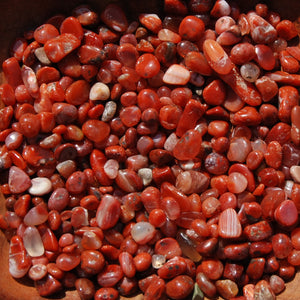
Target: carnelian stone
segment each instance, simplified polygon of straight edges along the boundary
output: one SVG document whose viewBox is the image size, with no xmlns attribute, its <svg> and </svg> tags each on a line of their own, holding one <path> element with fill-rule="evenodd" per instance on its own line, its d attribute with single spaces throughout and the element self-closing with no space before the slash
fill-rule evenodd
<svg viewBox="0 0 300 300">
<path fill-rule="evenodd" d="M 59 34 L 59 32 L 56 27 L 50 24 L 44 24 L 35 29 L 34 34 L 34 39 L 38 42 L 42 44 L 44 44 L 50 39 L 57 37 Z"/>
<path fill-rule="evenodd" d="M 193 41 L 197 41 L 201 38 L 204 33 L 205 27 L 204 23 L 201 19 L 194 16 L 186 16 L 181 22 L 179 26 L 179 33 L 182 38 L 186 40 Z"/>
<path fill-rule="evenodd" d="M 184 134 L 182 136 L 175 146 L 173 150 L 173 154 L 177 159 L 182 160 L 187 160 L 195 158 L 199 153 L 201 145 L 202 137 L 198 130 L 190 129 L 192 130 L 189 130 Z"/>
<path fill-rule="evenodd" d="M 109 135 L 110 131 L 110 128 L 108 124 L 102 121 L 98 120 L 89 120 L 85 122 L 82 127 L 82 130 L 85 136 L 91 140 L 91 141 L 99 143 L 104 141 Z"/>
<path fill-rule="evenodd" d="M 53 62 L 58 62 L 75 49 L 80 46 L 80 40 L 72 34 L 68 33 L 65 33 L 60 35 L 55 38 L 48 40 L 45 44 L 44 48 L 47 55 L 49 59 Z"/>
<path fill-rule="evenodd" d="M 137 59 L 137 61 L 135 67 L 136 72 L 142 77 L 145 78 L 149 78 L 153 77 L 159 73 L 160 69 L 160 64 L 158 60 L 153 54 L 147 53 L 142 55 Z"/>
</svg>

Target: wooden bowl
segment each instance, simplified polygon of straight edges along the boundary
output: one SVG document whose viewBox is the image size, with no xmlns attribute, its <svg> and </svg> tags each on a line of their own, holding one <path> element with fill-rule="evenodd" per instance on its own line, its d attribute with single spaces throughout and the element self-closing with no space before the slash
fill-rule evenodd
<svg viewBox="0 0 300 300">
<path fill-rule="evenodd" d="M 93 9 L 100 12 L 110 0 L 88 0 L 84 1 L 78 0 L 54 0 L 50 1 L 38 0 L 28 0 L 24 1 L 16 0 L 0 0 L 0 9 L 1 13 L 0 24 L 0 67 L 5 59 L 9 57 L 9 47 L 15 38 L 22 35 L 26 30 L 33 29 L 40 25 L 48 18 L 59 13 L 70 15 L 72 9 L 78 5 L 85 3 L 90 4 Z M 11 277 L 8 271 L 8 242 L 3 232 L 0 229 L 0 299 L 13 300 L 30 300 L 47 299 L 39 296 L 32 283 L 28 280 L 17 280 Z M 163 0 L 153 0 L 149 1 L 133 0 L 124 0 L 119 2 L 126 12 L 129 18 L 135 19 L 138 13 L 144 12 L 161 13 L 163 6 Z M 300 15 L 300 0 L 288 0 L 287 2 L 280 0 L 264 1 L 271 9 L 280 13 L 283 18 L 288 18 L 295 21 Z M 293 300 L 300 299 L 300 276 L 298 272 L 293 281 L 288 283 L 285 291 L 276 298 L 280 300 Z M 80 299 L 76 291 L 67 291 L 48 299 L 68 299 L 73 300 Z M 252 0 L 244 1 L 240 1 L 236 1 L 243 11 L 253 9 L 256 4 L 263 1 Z M 0 194 L 0 214 L 5 211 L 4 197 Z M 0 83 L 4 82 L 3 74 L 0 71 Z M 137 300 L 144 299 L 140 294 L 133 299 Z"/>
</svg>

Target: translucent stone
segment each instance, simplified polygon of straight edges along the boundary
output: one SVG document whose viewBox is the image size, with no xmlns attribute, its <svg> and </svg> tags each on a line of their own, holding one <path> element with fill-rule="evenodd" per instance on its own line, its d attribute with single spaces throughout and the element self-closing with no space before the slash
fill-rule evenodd
<svg viewBox="0 0 300 300">
<path fill-rule="evenodd" d="M 175 133 L 171 133 L 167 138 L 164 144 L 164 149 L 168 151 L 172 152 L 179 139 L 178 138 L 176 134 Z"/>
<path fill-rule="evenodd" d="M 104 122 L 108 122 L 109 121 L 113 118 L 115 114 L 117 109 L 117 105 L 116 102 L 112 101 L 108 101 L 105 105 L 104 110 L 102 114 L 101 120 Z"/>
<path fill-rule="evenodd" d="M 199 262 L 202 258 L 202 257 L 196 249 L 196 246 L 194 242 L 183 232 L 179 232 L 177 235 L 177 238 L 176 238 L 182 251 L 183 255 L 184 255 L 190 259 L 195 262 Z"/>
<path fill-rule="evenodd" d="M 254 63 L 250 62 L 242 65 L 240 69 L 240 72 L 243 78 L 247 81 L 251 82 L 255 82 L 258 78 L 260 74 L 260 68 Z"/>
<path fill-rule="evenodd" d="M 173 64 L 168 68 L 163 77 L 163 82 L 167 84 L 179 85 L 183 85 L 187 84 L 190 79 L 190 73 L 188 69 L 187 69 L 183 66 L 177 64 Z"/>
<path fill-rule="evenodd" d="M 293 179 L 296 183 L 300 183 L 300 166 L 297 166 L 295 165 L 290 168 L 290 173 Z"/>
<path fill-rule="evenodd" d="M 237 214 L 235 210 L 231 208 L 228 208 L 221 212 L 221 213 L 219 217 L 219 235 L 224 238 L 236 238 L 240 236 L 242 232 L 242 228 Z"/>
<path fill-rule="evenodd" d="M 255 285 L 254 292 L 254 299 L 259 300 L 275 300 L 276 298 L 276 297 L 270 286 L 270 284 L 265 280 L 261 280 Z"/>
<path fill-rule="evenodd" d="M 10 191 L 13 193 L 21 193 L 26 191 L 31 185 L 31 181 L 29 177 L 24 171 L 19 168 L 15 166 L 12 166 L 9 171 L 8 183 Z"/>
<path fill-rule="evenodd" d="M 30 209 L 27 213 L 24 218 L 24 223 L 29 226 L 32 226 L 39 225 L 47 221 L 48 217 L 48 212 L 44 203 L 41 203 L 36 206 Z"/>
<path fill-rule="evenodd" d="M 176 186 L 179 190 L 185 194 L 200 193 L 206 190 L 209 184 L 209 180 L 207 176 L 200 172 L 192 170 L 188 170 L 190 171 L 185 171 L 180 173 L 177 177 L 176 182 Z"/>
<path fill-rule="evenodd" d="M 35 49 L 34 53 L 37 58 L 42 64 L 46 65 L 50 65 L 51 63 L 51 62 L 47 56 L 45 52 L 44 47 L 40 47 L 36 49 Z"/>
<path fill-rule="evenodd" d="M 52 184 L 51 180 L 45 177 L 36 177 L 31 180 L 31 186 L 28 190 L 28 192 L 32 195 L 37 196 L 41 196 L 49 193 L 52 189 Z"/>
<path fill-rule="evenodd" d="M 76 163 L 72 160 L 66 160 L 57 164 L 56 168 L 60 175 L 64 177 L 64 178 L 68 178 L 70 175 L 76 171 Z"/>
<path fill-rule="evenodd" d="M 152 177 L 152 169 L 148 168 L 142 168 L 138 170 L 138 175 L 142 180 L 144 186 L 148 186 L 151 183 L 153 175 Z"/>
<path fill-rule="evenodd" d="M 229 279 L 224 279 L 226 280 L 217 280 L 215 284 L 220 295 L 225 299 L 230 299 L 234 297 L 238 294 L 239 291 L 238 286 L 235 282 Z"/>
<path fill-rule="evenodd" d="M 13 236 L 10 242 L 9 249 L 9 273 L 15 278 L 20 278 L 26 275 L 31 265 L 31 260 L 26 251 L 23 244 L 22 239 L 18 236 Z"/>
<path fill-rule="evenodd" d="M 110 96 L 110 91 L 109 87 L 105 84 L 101 82 L 97 82 L 91 87 L 89 97 L 90 100 L 100 100 L 104 101 L 108 99 Z"/>
<path fill-rule="evenodd" d="M 37 257 L 43 255 L 45 250 L 44 247 L 41 237 L 38 230 L 33 226 L 29 226 L 25 229 L 23 237 L 24 246 L 28 254 L 32 257 Z"/>
<path fill-rule="evenodd" d="M 104 165 L 104 171 L 109 178 L 111 179 L 115 179 L 117 177 L 119 168 L 119 164 L 117 160 L 113 159 L 108 159 Z"/>
<path fill-rule="evenodd" d="M 227 155 L 227 158 L 231 161 L 244 162 L 252 149 L 251 148 L 251 144 L 249 140 L 247 138 L 243 137 L 238 137 L 240 138 L 235 138 L 231 141 Z"/>
<path fill-rule="evenodd" d="M 96 220 L 99 227 L 104 230 L 112 227 L 115 226 L 119 218 L 121 213 L 120 202 L 114 197 L 110 195 L 106 194 L 102 198 L 96 214 Z"/>
<path fill-rule="evenodd" d="M 229 174 L 227 183 L 227 187 L 230 192 L 235 193 L 240 193 L 246 190 L 248 183 L 248 181 L 246 177 L 242 174 L 238 172 L 233 172 Z"/>
<path fill-rule="evenodd" d="M 47 266 L 39 263 L 34 265 L 30 268 L 28 275 L 33 281 L 39 280 L 46 276 L 47 272 Z"/>
<path fill-rule="evenodd" d="M 154 269 L 158 269 L 162 267 L 165 263 L 166 261 L 166 257 L 164 255 L 158 254 L 153 254 L 152 257 L 152 266 Z"/>
<path fill-rule="evenodd" d="M 284 190 L 285 192 L 287 197 L 290 198 L 292 193 L 292 190 L 294 183 L 292 180 L 287 180 L 286 182 L 285 180 Z"/>
<path fill-rule="evenodd" d="M 98 249 L 102 246 L 102 242 L 100 238 L 94 232 L 90 231 L 85 231 L 82 237 L 81 244 L 83 247 L 84 248 L 90 250 L 94 250 Z"/>
<path fill-rule="evenodd" d="M 155 227 L 153 226 L 148 222 L 146 222 L 142 221 L 137 223 L 132 227 L 131 232 L 132 238 L 139 244 L 145 244 L 147 243 L 154 237 L 155 233 Z"/>
<path fill-rule="evenodd" d="M 177 43 L 180 42 L 181 38 L 178 34 L 168 29 L 161 29 L 158 33 L 158 38 L 162 41 Z"/>
</svg>

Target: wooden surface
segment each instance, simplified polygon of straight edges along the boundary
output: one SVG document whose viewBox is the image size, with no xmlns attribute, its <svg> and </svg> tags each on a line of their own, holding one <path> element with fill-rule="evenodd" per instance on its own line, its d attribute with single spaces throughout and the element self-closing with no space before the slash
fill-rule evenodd
<svg viewBox="0 0 300 300">
<path fill-rule="evenodd" d="M 88 1 L 74 0 L 61 0 L 57 1 L 31 0 L 24 1 L 18 0 L 0 0 L 0 10 L 1 14 L 0 23 L 0 67 L 3 60 L 8 57 L 8 49 L 13 39 L 27 30 L 34 28 L 39 25 L 48 18 L 57 13 L 69 14 L 72 8 L 83 3 L 89 3 L 96 10 L 100 11 L 109 0 L 92 0 Z M 8 271 L 8 243 L 4 234 L 0 230 L 0 299 L 11 300 L 33 300 L 46 299 L 39 296 L 30 282 L 16 280 L 11 277 Z M 139 1 L 141 0 L 134 1 L 128 0 L 121 3 L 125 10 L 134 17 L 139 12 L 153 12 L 158 13 L 161 11 L 163 0 Z M 265 3 L 271 3 L 271 7 L 275 10 L 281 13 L 283 17 L 294 19 L 300 15 L 300 0 L 285 1 L 281 0 L 274 1 L 265 1 Z M 293 281 L 287 284 L 287 287 L 284 293 L 277 297 L 278 300 L 295 300 L 300 299 L 300 274 L 298 273 Z M 72 291 L 68 291 L 51 299 L 77 300 L 79 298 L 76 292 Z M 236 1 L 243 9 L 252 8 L 259 1 L 240 1 Z M 4 198 L 0 194 L 0 212 L 4 212 Z M 143 296 L 137 296 L 135 300 L 142 300 Z M 4 80 L 0 71 L 0 82 Z"/>
</svg>

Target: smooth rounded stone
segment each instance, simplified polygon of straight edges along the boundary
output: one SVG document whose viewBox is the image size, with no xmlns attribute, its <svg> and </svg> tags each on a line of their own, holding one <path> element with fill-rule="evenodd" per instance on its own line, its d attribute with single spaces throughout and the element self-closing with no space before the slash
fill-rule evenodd
<svg viewBox="0 0 300 300">
<path fill-rule="evenodd" d="M 238 172 L 233 172 L 229 174 L 227 183 L 227 187 L 229 191 L 230 192 L 238 194 L 246 190 L 248 183 L 248 181 L 246 177 L 242 174 Z"/>
<path fill-rule="evenodd" d="M 36 49 L 35 49 L 34 53 L 37 58 L 42 64 L 46 65 L 50 65 L 51 63 L 51 62 L 47 56 L 45 51 L 44 48 L 45 47 L 40 47 Z"/>
<path fill-rule="evenodd" d="M 83 247 L 84 248 L 90 250 L 94 250 L 98 249 L 102 246 L 102 242 L 100 238 L 94 232 L 90 231 L 86 231 L 83 235 L 82 237 L 81 244 Z"/>
<path fill-rule="evenodd" d="M 167 238 L 163 238 L 156 242 L 154 250 L 156 254 L 160 254 L 163 255 L 168 259 L 172 258 L 176 256 L 180 256 L 182 255 L 182 251 L 178 242 L 175 238 L 169 237 L 165 237 Z"/>
<path fill-rule="evenodd" d="M 111 228 L 116 225 L 120 216 L 121 212 L 121 205 L 119 201 L 114 197 L 108 194 L 107 194 L 102 197 L 102 198 L 99 206 L 96 213 L 96 221 L 99 227 L 103 230 L 105 230 Z"/>
<path fill-rule="evenodd" d="M 85 300 L 89 300 L 94 298 L 95 291 L 95 287 L 93 283 L 90 279 L 86 278 L 80 278 L 75 281 L 75 286 L 78 293 L 80 297 L 80 299 Z"/>
<path fill-rule="evenodd" d="M 10 188 L 11 193 L 15 193 L 17 194 L 25 192 L 27 189 L 31 187 L 32 183 L 29 176 L 22 170 L 19 168 L 15 166 L 12 166 L 9 171 L 8 180 L 9 190 Z"/>
<path fill-rule="evenodd" d="M 73 269 L 79 265 L 80 263 L 80 256 L 79 254 L 67 253 L 62 253 L 57 257 L 56 262 L 57 267 L 63 271 L 69 271 Z"/>
<path fill-rule="evenodd" d="M 194 159 L 199 153 L 201 149 L 202 135 L 200 132 L 194 129 L 192 129 L 185 132 L 178 141 L 174 147 L 173 151 L 173 155 L 176 159 L 181 160 L 187 160 Z"/>
<path fill-rule="evenodd" d="M 154 269 L 158 269 L 162 267 L 165 263 L 166 261 L 166 257 L 164 255 L 158 254 L 153 254 L 152 257 L 152 266 Z"/>
<path fill-rule="evenodd" d="M 64 178 L 68 178 L 70 175 L 76 171 L 76 165 L 75 161 L 71 160 L 66 160 L 61 162 L 56 165 L 56 168 L 60 175 L 64 177 Z"/>
<path fill-rule="evenodd" d="M 104 171 L 109 178 L 111 179 L 115 179 L 117 177 L 119 168 L 119 164 L 117 160 L 113 159 L 108 159 L 104 165 Z"/>
<path fill-rule="evenodd" d="M 146 222 L 142 221 L 135 224 L 133 226 L 131 230 L 131 234 L 136 243 L 141 244 L 145 244 L 149 242 L 154 236 L 156 231 L 155 232 L 155 227 L 148 222 Z"/>
<path fill-rule="evenodd" d="M 181 250 L 182 250 L 183 255 L 187 257 L 193 261 L 194 262 L 199 262 L 202 258 L 202 257 L 196 249 L 196 244 L 182 231 L 177 234 L 176 238 Z"/>
<path fill-rule="evenodd" d="M 244 64 L 240 67 L 240 72 L 242 77 L 247 81 L 251 82 L 255 82 L 258 78 L 260 74 L 260 69 L 255 63 L 249 62 Z"/>
<path fill-rule="evenodd" d="M 46 265 L 39 263 L 34 265 L 29 269 L 28 275 L 32 280 L 37 281 L 35 280 L 40 280 L 44 277 L 45 277 L 48 271 Z"/>
<path fill-rule="evenodd" d="M 64 188 L 58 188 L 54 190 L 50 196 L 48 202 L 48 209 L 51 210 L 55 210 L 59 212 L 61 211 L 68 205 L 69 201 L 69 192 Z"/>
<path fill-rule="evenodd" d="M 172 152 L 179 139 L 178 138 L 176 134 L 175 133 L 171 133 L 167 138 L 164 144 L 164 149 L 170 152 Z"/>
<path fill-rule="evenodd" d="M 240 236 L 242 232 L 242 227 L 237 214 L 235 210 L 231 208 L 228 208 L 221 212 L 221 213 L 219 217 L 219 235 L 224 238 L 236 238 Z"/>
<path fill-rule="evenodd" d="M 292 166 L 290 169 L 290 173 L 293 179 L 296 183 L 300 183 L 300 166 Z"/>
<path fill-rule="evenodd" d="M 144 78 L 151 78 L 155 76 L 159 73 L 160 69 L 160 64 L 157 58 L 153 54 L 149 53 L 144 53 L 146 54 L 142 54 L 137 60 L 135 65 L 135 69 L 138 75 Z"/>
<path fill-rule="evenodd" d="M 117 105 L 116 102 L 112 101 L 108 101 L 105 105 L 104 110 L 102 114 L 101 120 L 104 122 L 108 122 L 109 121 L 113 118 L 115 114 L 117 109 Z"/>
<path fill-rule="evenodd" d="M 16 131 L 14 131 L 7 135 L 7 137 L 5 139 L 5 143 L 6 147 L 10 150 L 12 149 L 16 149 L 22 144 L 23 140 L 23 135 L 20 133 Z"/>
<path fill-rule="evenodd" d="M 251 144 L 249 140 L 247 138 L 243 137 L 237 137 L 239 138 L 234 138 L 231 142 L 229 146 L 229 151 L 228 149 L 227 157 L 229 161 L 245 162 L 246 159 L 251 150 Z"/>
<path fill-rule="evenodd" d="M 188 299 L 188 296 L 192 293 L 194 286 L 194 281 L 190 276 L 184 275 L 179 275 L 174 278 L 168 282 L 167 281 L 166 288 L 166 294 L 172 299 Z"/>
<path fill-rule="evenodd" d="M 54 294 L 60 291 L 63 287 L 61 283 L 55 278 L 49 274 L 48 273 L 45 277 L 40 280 L 36 281 L 35 282 L 35 288 L 37 289 L 38 293 L 41 297 L 46 297 Z"/>
<path fill-rule="evenodd" d="M 110 96 L 110 91 L 109 87 L 105 84 L 101 82 L 97 82 L 91 87 L 89 95 L 89 99 L 93 101 L 100 100 L 104 101 L 108 99 Z"/>
<path fill-rule="evenodd" d="M 218 291 L 221 296 L 225 299 L 230 299 L 234 297 L 238 294 L 239 291 L 238 286 L 235 282 L 229 279 L 224 279 L 226 280 L 217 280 L 215 284 Z"/>
<path fill-rule="evenodd" d="M 40 234 L 36 227 L 32 226 L 28 226 L 25 230 L 23 236 L 23 238 L 24 246 L 28 254 L 32 257 L 37 257 L 43 255 L 45 250 L 44 247 Z"/>
<path fill-rule="evenodd" d="M 298 211 L 294 201 L 290 200 L 283 200 L 285 201 L 281 202 L 275 210 L 274 215 L 275 219 L 281 226 L 286 227 L 290 227 L 294 225 L 298 222 Z"/>
<path fill-rule="evenodd" d="M 255 285 L 254 292 L 254 299 L 257 300 L 275 300 L 276 298 L 276 297 L 270 286 L 270 284 L 265 280 L 261 280 Z"/>
<path fill-rule="evenodd" d="M 189 70 L 187 69 L 183 66 L 177 64 L 173 64 L 168 68 L 163 77 L 163 82 L 167 84 L 179 85 L 183 85 L 187 84 L 190 79 L 190 75 L 191 77 Z"/>
<path fill-rule="evenodd" d="M 278 233 L 274 235 L 273 234 L 272 240 L 273 252 L 276 258 L 281 259 L 287 258 L 291 252 L 293 248 L 293 246 L 290 237 L 286 234 L 282 233 Z"/>
<path fill-rule="evenodd" d="M 26 226 L 33 226 L 42 224 L 47 221 L 48 217 L 48 212 L 45 204 L 43 203 L 41 203 L 36 206 L 33 207 L 28 211 L 23 220 Z"/>
<path fill-rule="evenodd" d="M 89 225 L 88 216 L 88 210 L 80 206 L 79 206 L 72 208 L 71 223 L 72 227 L 74 228 L 78 228 L 83 226 L 87 226 Z"/>
<path fill-rule="evenodd" d="M 24 247 L 21 237 L 20 237 L 16 235 L 11 238 L 9 246 L 9 259 L 8 263 L 9 267 L 9 274 L 15 278 L 21 278 L 26 275 L 28 271 L 31 266 L 31 259 L 27 253 L 25 248 Z"/>
<path fill-rule="evenodd" d="M 294 181 L 292 180 L 287 180 L 286 179 L 285 184 L 283 189 L 285 193 L 288 198 L 291 198 L 292 190 L 294 185 Z"/>
<path fill-rule="evenodd" d="M 176 186 L 179 190 L 185 194 L 200 193 L 204 191 L 208 188 L 209 183 L 209 179 L 207 176 L 200 172 L 192 170 L 182 172 L 177 176 L 176 181 Z"/>
<path fill-rule="evenodd" d="M 285 283 L 283 279 L 277 275 L 273 274 L 270 278 L 269 281 L 270 286 L 273 291 L 276 295 L 281 293 L 285 288 Z"/>
<path fill-rule="evenodd" d="M 31 186 L 28 190 L 28 192 L 32 195 L 37 196 L 41 196 L 50 193 L 50 192 L 52 189 L 52 184 L 51 180 L 46 177 L 36 177 L 31 180 Z"/>
<path fill-rule="evenodd" d="M 138 170 L 138 175 L 142 180 L 144 186 L 148 186 L 152 181 L 153 176 L 152 171 L 152 169 L 150 168 L 142 168 Z"/>
</svg>

